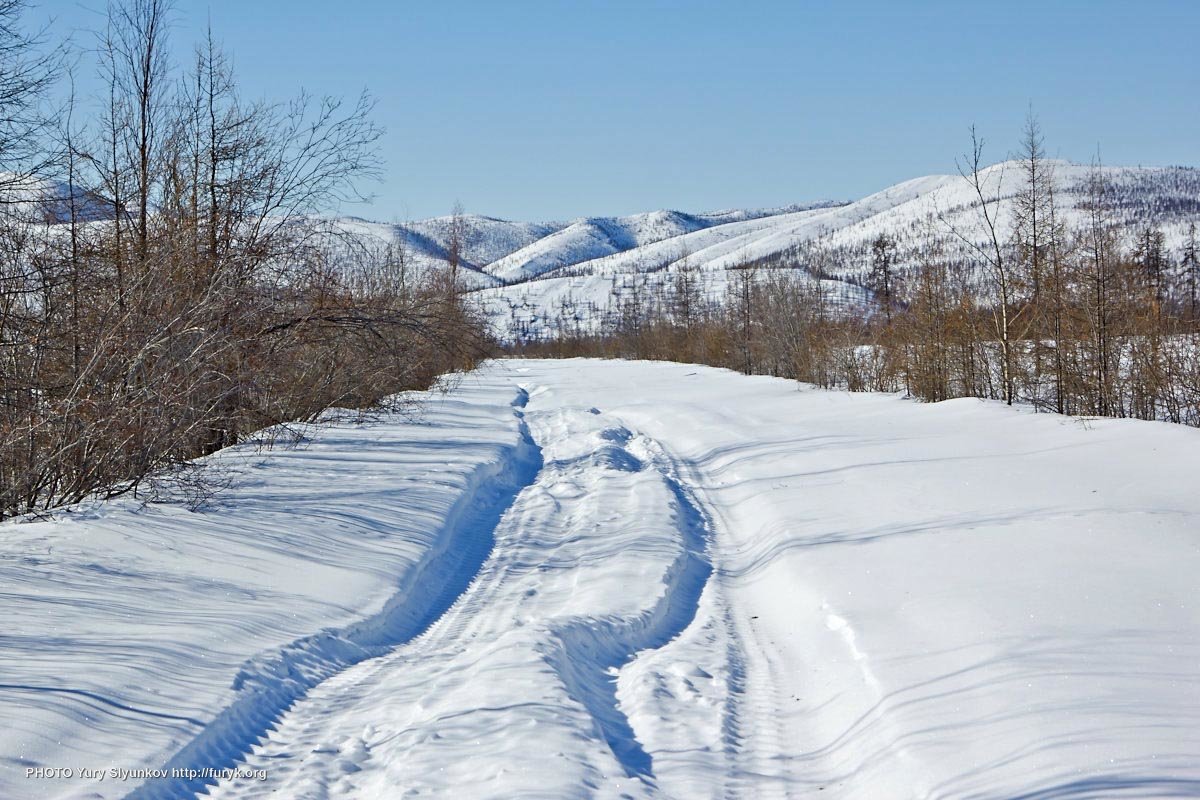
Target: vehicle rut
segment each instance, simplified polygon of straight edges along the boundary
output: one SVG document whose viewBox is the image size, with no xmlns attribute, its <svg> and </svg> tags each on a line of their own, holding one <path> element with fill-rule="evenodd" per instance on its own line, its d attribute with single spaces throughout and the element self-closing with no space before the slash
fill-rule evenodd
<svg viewBox="0 0 1200 800">
<path fill-rule="evenodd" d="M 236 698 L 160 768 L 169 776 L 228 770 L 242 763 L 247 753 L 275 727 L 291 708 L 315 687 L 366 660 L 380 657 L 421 635 L 464 593 L 492 551 L 496 525 L 524 488 L 532 483 L 541 468 L 541 454 L 523 417 L 529 395 L 521 388 L 511 405 L 519 424 L 519 439 L 495 462 L 480 466 L 468 488 L 452 510 L 436 543 L 413 570 L 412 576 L 376 615 L 340 629 L 327 629 L 250 660 L 240 670 L 233 683 Z M 204 773 L 197 777 L 171 777 L 148 780 L 125 796 L 131 800 L 176 800 L 197 795 L 218 781 Z"/>
</svg>

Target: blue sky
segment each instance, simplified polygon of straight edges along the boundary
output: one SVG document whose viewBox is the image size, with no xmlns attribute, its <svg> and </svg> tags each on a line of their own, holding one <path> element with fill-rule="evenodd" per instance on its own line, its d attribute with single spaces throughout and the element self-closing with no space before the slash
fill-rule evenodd
<svg viewBox="0 0 1200 800">
<path fill-rule="evenodd" d="M 1200 3 L 1195 0 L 930 2 L 505 2 L 346 0 L 180 0 L 173 37 L 181 61 L 210 19 L 249 94 L 283 99 L 303 88 L 318 94 L 355 95 L 365 87 L 377 98 L 387 170 L 372 205 L 345 210 L 385 221 L 446 214 L 458 199 L 468 211 L 515 219 L 545 219 L 629 213 L 665 207 L 693 211 L 857 197 L 907 178 L 952 170 L 973 122 L 985 136 L 991 161 L 1014 149 L 1029 104 L 1040 117 L 1051 154 L 1086 162 L 1099 149 L 1105 164 L 1200 164 Z M 103 0 L 36 0 L 30 19 L 54 16 L 54 30 L 90 42 L 85 30 L 98 26 Z"/>
</svg>

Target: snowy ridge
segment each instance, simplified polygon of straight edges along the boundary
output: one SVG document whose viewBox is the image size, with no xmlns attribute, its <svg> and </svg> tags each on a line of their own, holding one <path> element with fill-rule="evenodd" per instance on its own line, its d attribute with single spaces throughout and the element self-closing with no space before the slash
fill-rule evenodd
<svg viewBox="0 0 1200 800">
<path fill-rule="evenodd" d="M 860 312 L 871 302 L 862 285 L 869 268 L 871 242 L 883 233 L 895 241 L 898 270 L 915 269 L 935 243 L 951 258 L 970 259 L 968 249 L 959 238 L 982 240 L 977 199 L 968 181 L 958 174 L 927 176 L 903 182 L 856 201 L 699 213 L 661 210 L 619 217 L 591 217 L 565 222 L 517 222 L 472 214 L 390 224 L 349 217 L 334 220 L 332 224 L 374 246 L 394 245 L 413 275 L 447 269 L 455 230 L 459 237 L 459 278 L 489 317 L 494 333 L 503 339 L 553 336 L 563 330 L 595 330 L 612 315 L 635 279 L 640 290 L 656 295 L 671 281 L 670 272 L 686 267 L 705 272 L 711 296 L 722 297 L 730 270 L 751 264 L 784 269 L 823 283 L 834 304 Z M 1177 254 L 1189 224 L 1200 221 L 1200 169 L 1185 167 L 1098 167 L 1110 189 L 1106 199 L 1128 239 L 1137 225 L 1154 224 L 1163 231 L 1167 249 Z M 1092 166 L 1049 160 L 1043 164 L 1054 176 L 1060 221 L 1068 226 L 1083 226 Z M 987 196 L 1001 198 L 997 212 L 999 233 L 1007 238 L 1015 223 L 1012 200 L 1024 182 L 1020 163 L 1009 160 L 983 169 L 981 175 Z M 18 191 L 20 207 L 64 221 L 67 188 L 37 181 L 31 188 Z M 81 213 L 85 219 L 104 216 L 104 205 L 84 197 Z"/>
<path fill-rule="evenodd" d="M 553 270 L 591 260 L 607 255 L 628 251 L 665 239 L 676 237 L 706 227 L 704 219 L 672 211 L 661 211 L 618 218 L 591 218 L 578 221 L 559 231 L 488 265 L 487 271 L 504 281 L 510 283 L 533 278 Z"/>
<path fill-rule="evenodd" d="M 834 303 L 860 311 L 870 300 L 861 283 L 869 270 L 871 242 L 882 233 L 896 241 L 898 270 L 915 269 L 935 241 L 944 246 L 950 257 L 970 257 L 960 238 L 983 240 L 974 191 L 961 175 L 935 175 L 906 181 L 859 200 L 841 205 L 822 204 L 808 209 L 748 218 L 658 237 L 632 247 L 557 246 L 552 236 L 487 268 L 489 272 L 502 271 L 508 285 L 481 289 L 475 295 L 501 338 L 551 337 L 561 330 L 594 330 L 615 310 L 634 279 L 645 293 L 655 295 L 671 282 L 670 272 L 687 266 L 705 273 L 711 296 L 722 297 L 730 270 L 752 264 L 792 270 L 809 278 L 822 280 Z M 1107 198 L 1130 238 L 1134 225 L 1152 223 L 1162 228 L 1168 250 L 1180 248 L 1189 223 L 1200 221 L 1200 170 L 1181 167 L 1155 168 L 1104 167 L 1101 171 L 1112 188 Z M 1062 223 L 1083 226 L 1091 167 L 1056 161 L 1045 164 L 1054 174 Z M 1005 162 L 986 168 L 981 174 L 987 197 L 1000 197 L 998 211 L 999 233 L 1007 238 L 1014 224 L 1012 199 L 1024 183 L 1019 163 Z M 814 265 L 814 248 L 833 255 Z M 557 235 L 567 238 L 568 228 Z"/>
<path fill-rule="evenodd" d="M 468 289 L 514 284 L 628 253 L 640 264 L 676 249 L 659 248 L 651 252 L 649 246 L 668 241 L 681 241 L 691 233 L 712 229 L 726 229 L 714 238 L 718 240 L 736 234 L 731 225 L 793 214 L 811 206 L 793 206 L 781 208 L 732 210 L 695 214 L 663 210 L 621 217 L 592 217 L 569 222 L 524 223 L 468 214 L 457 218 L 461 239 L 461 264 Z M 356 218 L 343 218 L 338 222 L 347 232 L 399 245 L 408 263 L 420 270 L 445 268 L 448 262 L 450 241 L 456 220 L 452 217 L 440 217 L 401 224 L 387 224 Z"/>
<path fill-rule="evenodd" d="M 480 269 L 502 258 L 562 229 L 566 225 L 556 222 L 537 223 L 515 222 L 482 216 L 466 214 L 460 218 L 462 256 L 466 261 Z M 404 224 L 398 227 L 436 243 L 443 252 L 449 241 L 454 221 L 453 217 L 438 217 Z"/>
<path fill-rule="evenodd" d="M 358 245 L 377 250 L 393 246 L 407 271 L 415 278 L 449 269 L 449 254 L 444 243 L 430 234 L 409 226 L 384 224 L 353 217 L 346 217 L 332 221 L 339 234 L 350 236 Z M 482 272 L 479 266 L 471 261 L 464 255 L 460 261 L 459 278 L 463 288 L 469 290 L 496 286 L 500 283 L 493 277 Z"/>
<path fill-rule="evenodd" d="M 795 206 L 784 208 L 717 212 L 706 214 L 686 214 L 676 211 L 659 211 L 619 218 L 592 218 L 579 221 L 488 266 L 487 271 L 511 284 L 541 277 L 554 277 L 567 272 L 575 274 L 603 274 L 636 265 L 643 271 L 661 269 L 684 257 L 690 248 L 695 250 L 703 242 L 722 241 L 745 230 L 757 230 L 780 223 L 798 212 L 834 204 L 821 203 L 810 206 Z"/>
<path fill-rule="evenodd" d="M 469 214 L 390 225 L 347 216 L 333 221 L 336 227 L 373 247 L 393 246 L 413 276 L 448 269 L 452 238 L 459 235 L 459 280 L 487 316 L 494 334 L 502 340 L 554 337 L 564 332 L 594 332 L 615 318 L 628 295 L 660 296 L 673 281 L 672 273 L 687 267 L 702 273 L 704 290 L 714 301 L 724 298 L 731 270 L 751 266 L 783 270 L 820 284 L 832 305 L 849 313 L 870 313 L 871 295 L 863 286 L 870 267 L 872 242 L 882 234 L 894 241 L 897 271 L 915 270 L 934 248 L 945 258 L 968 264 L 974 257 L 964 240 L 983 243 L 976 193 L 962 174 L 915 177 L 853 202 L 823 202 L 774 208 L 697 213 L 663 210 L 618 217 L 590 217 L 567 222 L 525 223 Z M 1177 257 L 1190 223 L 1200 222 L 1200 169 L 1185 167 L 1094 167 L 1048 160 L 1042 165 L 1054 176 L 1059 222 L 1079 230 L 1086 224 L 1090 177 L 1098 171 L 1110 187 L 1106 200 L 1123 235 L 1131 241 L 1138 226 L 1153 224 L 1162 231 L 1166 248 Z M 1022 165 L 1010 160 L 983 169 L 981 175 L 986 197 L 1000 199 L 993 209 L 1001 237 L 1009 237 L 1015 222 L 1013 199 L 1023 186 Z"/>
<path fill-rule="evenodd" d="M 86 222 L 109 218 L 112 212 L 112 204 L 77 187 L 64 182 L 25 176 L 7 172 L 0 172 L 0 209 L 6 214 L 17 214 L 20 218 L 53 223 L 65 223 L 70 222 L 73 210 L 77 222 Z"/>
</svg>

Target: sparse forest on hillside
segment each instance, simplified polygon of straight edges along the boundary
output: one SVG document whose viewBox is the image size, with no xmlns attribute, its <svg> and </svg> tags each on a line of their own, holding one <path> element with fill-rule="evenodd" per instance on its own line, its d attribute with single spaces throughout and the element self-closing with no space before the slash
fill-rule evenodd
<svg viewBox="0 0 1200 800">
<path fill-rule="evenodd" d="M 982 141 L 972 133 L 971 150 L 958 164 L 973 203 L 938 212 L 904 230 L 884 230 L 858 247 L 819 239 L 732 268 L 721 286 L 713 287 L 713 272 L 695 269 L 682 258 L 653 284 L 643 275 L 629 278 L 597 328 L 580 325 L 576 310 L 564 308 L 551 336 L 514 337 L 513 349 L 520 353 L 561 356 L 585 355 L 690 361 L 857 391 L 905 391 L 926 401 L 978 397 L 1030 403 L 1040 409 L 1075 415 L 1158 419 L 1200 426 L 1200 261 L 1197 257 L 1200 198 L 1192 171 L 1163 172 L 1159 182 L 1174 174 L 1179 185 L 1169 201 L 1146 204 L 1138 186 L 1117 182 L 1097 164 L 1087 172 L 1083 186 L 1072 187 L 1083 200 L 1064 213 L 1054 161 L 1048 159 L 1037 118 L 1030 114 L 1016 155 L 999 168 L 985 166 Z M 848 306 L 822 278 L 833 277 L 864 289 L 864 301 Z M 1169 247 L 1162 226 L 1165 220 L 1184 232 L 1176 248 Z M 1004 226 L 998 220 L 1002 210 L 1012 217 Z"/>
</svg>

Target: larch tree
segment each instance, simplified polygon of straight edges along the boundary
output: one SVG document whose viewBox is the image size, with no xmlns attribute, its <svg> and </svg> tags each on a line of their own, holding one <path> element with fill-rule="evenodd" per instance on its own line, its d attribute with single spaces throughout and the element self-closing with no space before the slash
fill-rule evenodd
<svg viewBox="0 0 1200 800">
<path fill-rule="evenodd" d="M 1049 207 L 1053 200 L 1053 169 L 1045 157 L 1044 141 L 1038 119 L 1031 108 L 1027 114 L 1018 157 L 1023 182 L 1013 199 L 1015 254 L 1015 276 L 1028 295 L 1028 322 L 1025 327 L 1033 331 L 1033 400 L 1037 401 L 1046 358 L 1044 342 L 1045 310 L 1044 300 L 1046 261 L 1054 231 L 1048 220 L 1053 216 Z"/>
<path fill-rule="evenodd" d="M 1194 328 L 1200 321 L 1200 242 L 1198 242 L 1196 222 L 1192 222 L 1189 226 L 1180 257 L 1179 266 L 1180 276 L 1184 291 L 1188 318 Z"/>
<path fill-rule="evenodd" d="M 872 256 L 871 267 L 868 277 L 867 286 L 875 296 L 879 306 L 883 309 L 887 324 L 891 324 L 897 296 L 895 265 L 896 241 L 885 233 L 880 233 L 871 243 Z"/>
<path fill-rule="evenodd" d="M 1025 307 L 1018 307 L 1016 276 L 1001 231 L 999 217 L 1001 213 L 1004 181 L 1004 168 L 987 170 L 983 163 L 984 142 L 973 125 L 970 130 L 971 151 L 958 162 L 959 173 L 968 184 L 974 197 L 976 225 L 969 227 L 960 226 L 943 213 L 939 216 L 950 232 L 965 245 L 982 267 L 990 282 L 993 294 L 990 304 L 993 326 L 1000 352 L 1002 399 L 1011 406 L 1016 396 L 1015 332 L 1014 324 L 1025 312 Z"/>
</svg>

